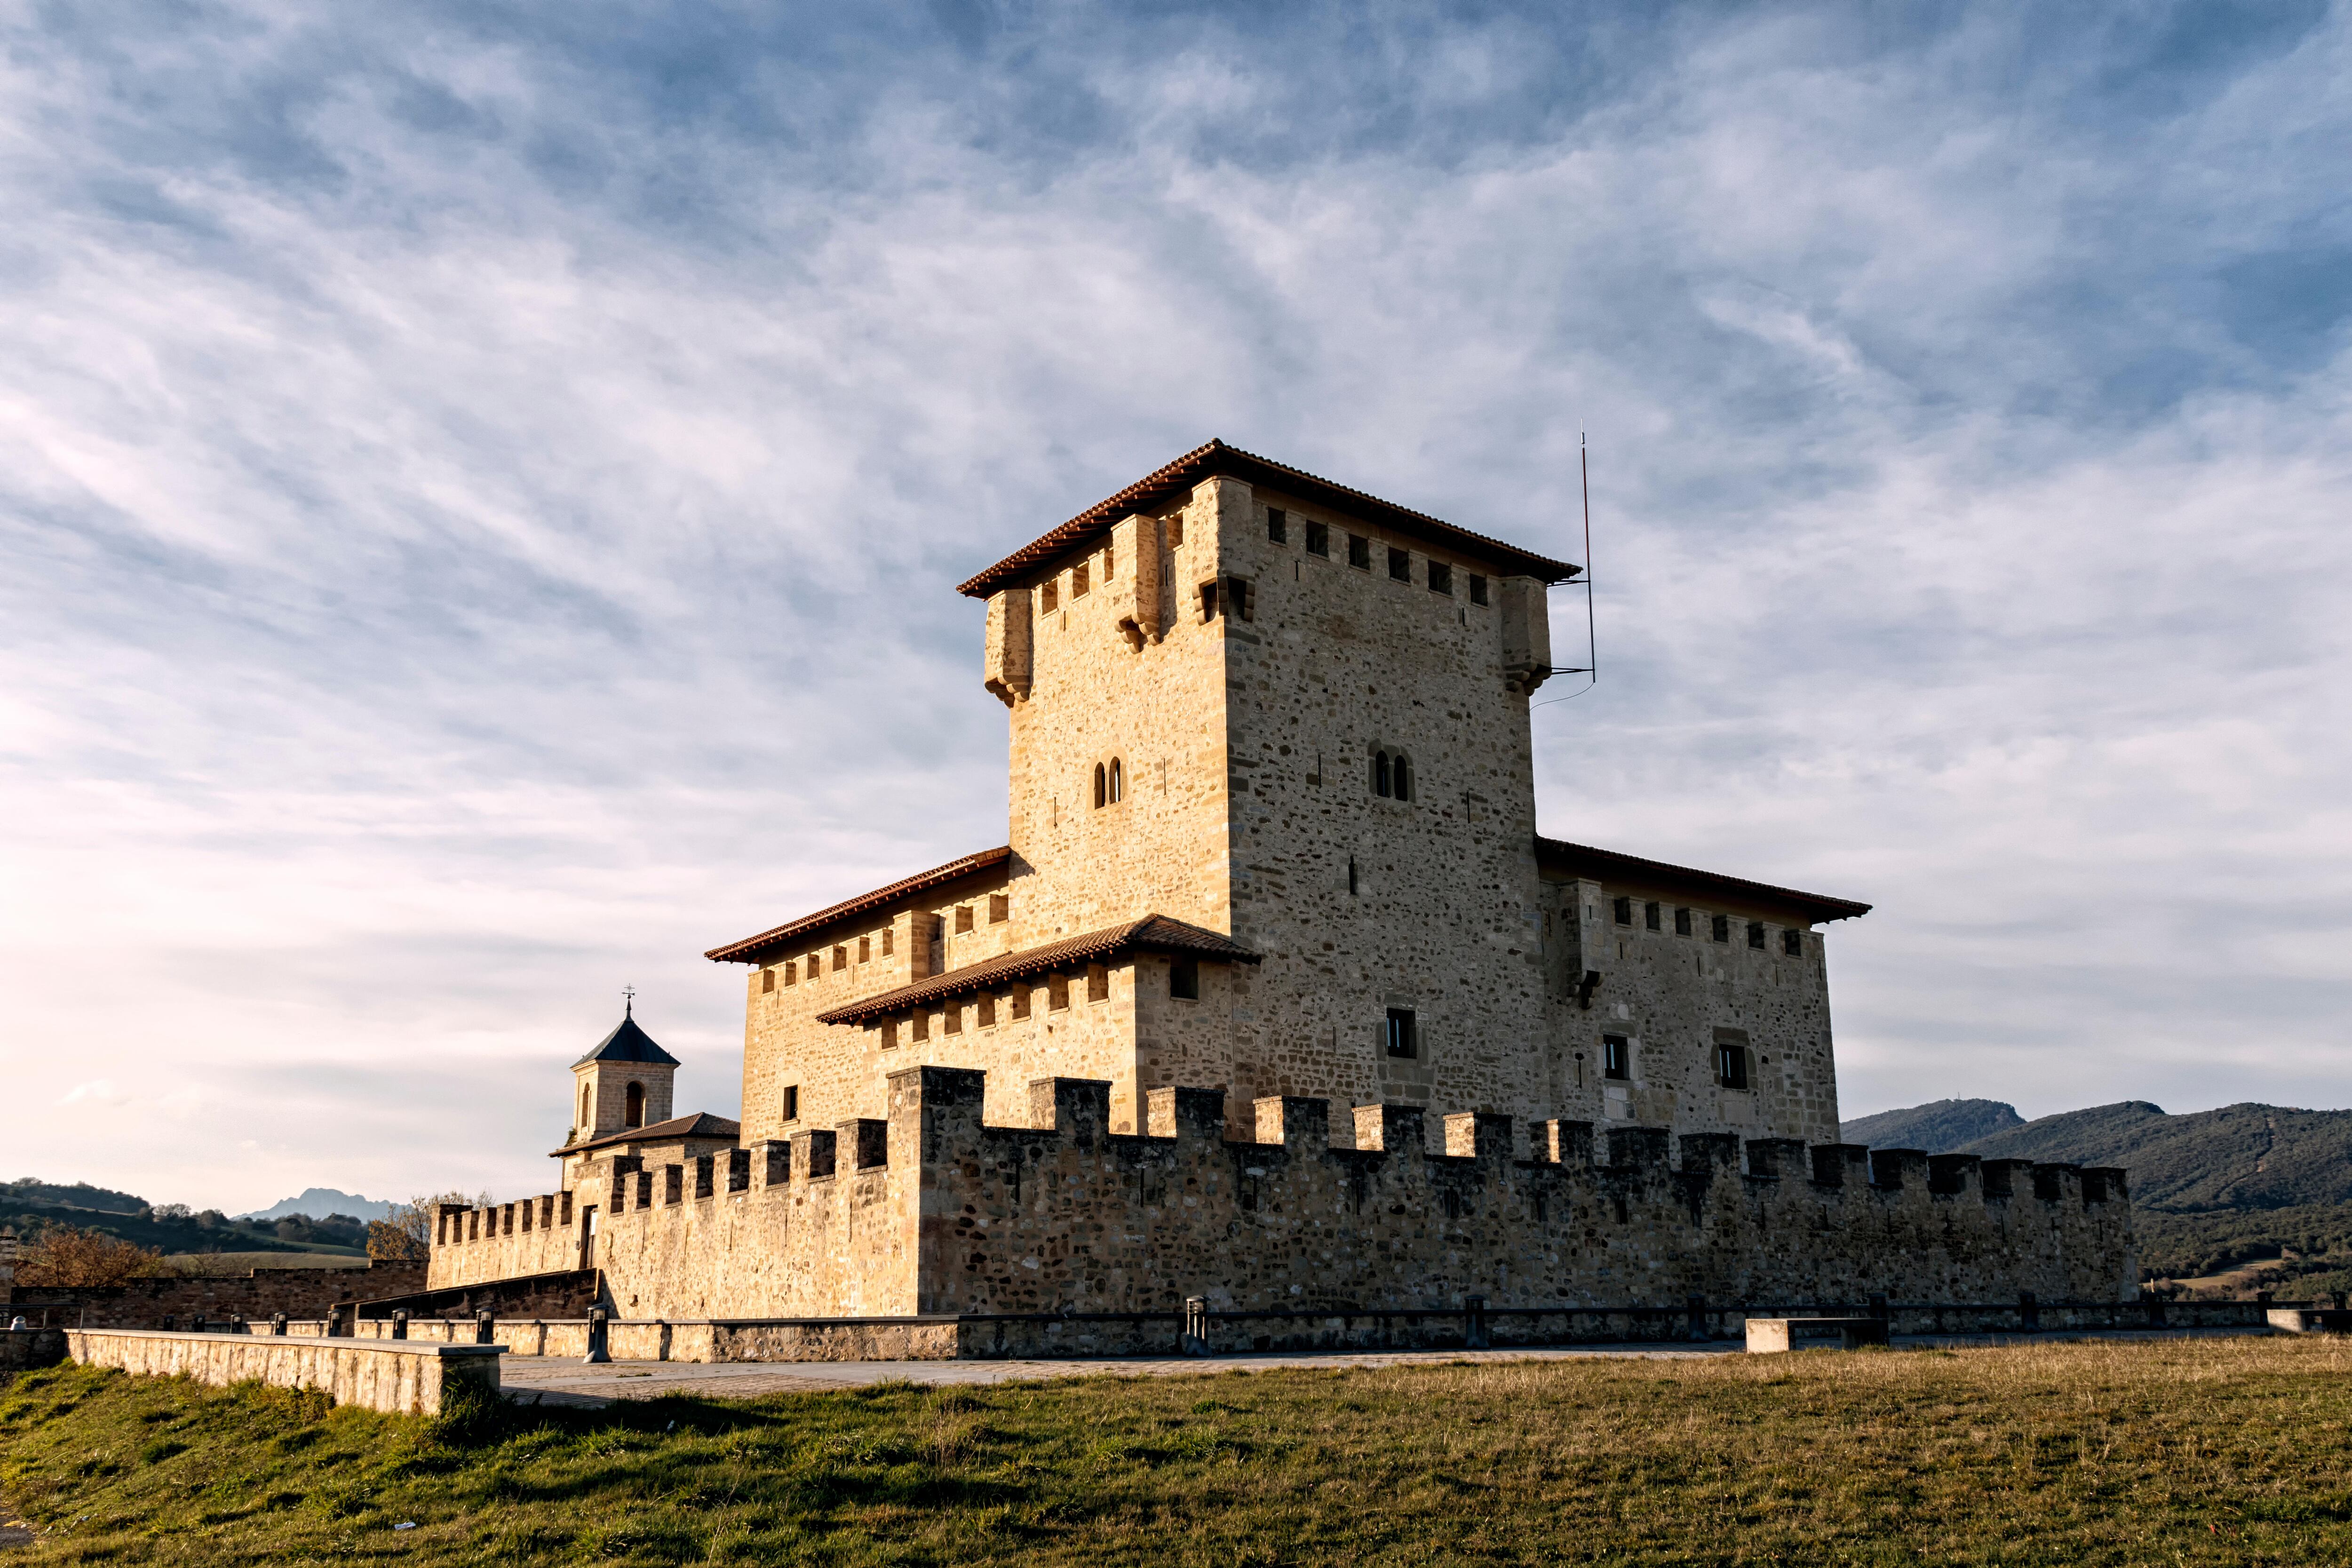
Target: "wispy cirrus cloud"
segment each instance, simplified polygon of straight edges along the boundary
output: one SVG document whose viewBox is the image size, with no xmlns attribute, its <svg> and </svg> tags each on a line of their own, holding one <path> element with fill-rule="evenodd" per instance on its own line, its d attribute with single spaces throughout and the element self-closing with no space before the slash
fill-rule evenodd
<svg viewBox="0 0 2352 1568">
<path fill-rule="evenodd" d="M 1212 433 L 1535 546 L 1576 554 L 1576 434 L 1595 438 L 1603 684 L 1535 716 L 1548 829 L 1878 901 L 1834 942 L 1847 1110 L 1994 1092 L 2032 1112 L 2138 1094 L 2172 1105 L 2352 1099 L 2335 1052 L 2347 986 L 2343 572 L 2351 222 L 2331 186 L 2352 142 L 2341 7 L 1967 8 L 1934 22 L 1847 10 L 1169 13 L 986 5 L 815 17 L 632 7 L 12 6 L 0 53 L 0 740 L 11 1065 L 57 1112 L 19 1136 L 26 1166 L 244 1209 L 316 1183 L 370 1192 L 541 1185 L 570 1060 L 633 981 L 696 1102 L 731 1108 L 740 997 L 700 949 L 1001 834 L 1003 731 L 974 678 L 979 615 L 950 590 L 971 569 Z M 191 1117 L 76 1088 L 194 1079 L 205 1108 Z"/>
</svg>

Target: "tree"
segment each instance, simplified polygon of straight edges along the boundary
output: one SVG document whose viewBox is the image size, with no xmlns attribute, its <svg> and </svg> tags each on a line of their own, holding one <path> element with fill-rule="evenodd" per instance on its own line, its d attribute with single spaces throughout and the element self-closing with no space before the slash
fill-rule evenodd
<svg viewBox="0 0 2352 1568">
<path fill-rule="evenodd" d="M 473 1195 L 453 1191 L 429 1196 L 420 1196 L 404 1205 L 395 1205 L 385 1219 L 369 1222 L 367 1235 L 367 1254 L 372 1260 L 398 1261 L 424 1261 L 428 1255 L 439 1205 L 446 1203 L 485 1207 L 492 1201 L 487 1192 Z"/>
<path fill-rule="evenodd" d="M 20 1285 L 83 1289 L 114 1287 L 133 1279 L 169 1274 L 159 1252 L 95 1230 L 68 1226 L 49 1226 L 19 1251 L 16 1279 Z"/>
</svg>

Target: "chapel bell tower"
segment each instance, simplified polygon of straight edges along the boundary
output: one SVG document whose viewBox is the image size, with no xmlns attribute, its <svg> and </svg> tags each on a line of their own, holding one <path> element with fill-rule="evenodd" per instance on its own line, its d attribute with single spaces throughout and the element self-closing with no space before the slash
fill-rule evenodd
<svg viewBox="0 0 2352 1568">
<path fill-rule="evenodd" d="M 604 1041 L 572 1065 L 575 1081 L 570 1143 L 579 1143 L 603 1135 L 668 1121 L 673 1115 L 673 1079 L 679 1064 L 633 1021 L 633 1001 L 625 1005 L 625 1019 Z"/>
</svg>

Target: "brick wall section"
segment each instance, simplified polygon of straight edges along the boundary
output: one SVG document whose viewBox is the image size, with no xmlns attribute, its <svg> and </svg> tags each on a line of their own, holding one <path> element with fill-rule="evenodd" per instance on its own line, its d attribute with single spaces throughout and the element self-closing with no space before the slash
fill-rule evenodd
<svg viewBox="0 0 2352 1568">
<path fill-rule="evenodd" d="M 37 1320 L 45 1310 L 52 1322 L 66 1326 L 158 1329 L 167 1315 L 182 1325 L 198 1314 L 216 1321 L 240 1315 L 250 1321 L 265 1321 L 280 1311 L 291 1318 L 320 1317 L 331 1304 L 410 1292 L 425 1288 L 426 1264 L 383 1264 L 350 1269 L 306 1268 L 255 1269 L 245 1275 L 222 1279 L 163 1279 L 134 1281 L 121 1287 L 80 1291 L 16 1285 L 7 1292 L 8 1308 Z"/>
<path fill-rule="evenodd" d="M 1763 1140 L 1667 1131 L 1554 1121 L 1516 1134 L 1507 1118 L 1467 1112 L 1433 1130 L 1415 1107 L 1359 1107 L 1352 1148 L 1334 1147 L 1327 1102 L 1297 1097 L 1260 1102 L 1253 1128 L 1228 1129 L 1222 1089 L 1162 1089 L 1148 1097 L 1146 1135 L 1114 1134 L 1108 1085 L 1062 1079 L 1032 1085 L 1034 1127 L 988 1125 L 982 1074 L 933 1067 L 892 1074 L 887 1123 L 842 1129 L 829 1175 L 816 1139 L 796 1139 L 771 1173 L 765 1150 L 751 1151 L 755 1185 L 625 1210 L 600 1232 L 597 1253 L 616 1310 L 634 1318 L 867 1317 L 922 1313 L 1164 1310 L 1202 1294 L 1219 1310 L 1457 1308 L 1475 1294 L 1496 1308 L 1559 1305 L 1679 1306 L 1691 1294 L 1734 1305 L 1857 1300 L 1875 1292 L 1911 1301 L 2126 1300 L 2135 1291 L 2130 1206 L 2120 1172 Z M 436 1247 L 434 1287 L 536 1271 L 567 1242 L 560 1229 Z M 621 1188 L 665 1189 L 663 1173 L 620 1172 Z M 885 1163 L 854 1170 L 848 1151 L 860 1141 Z"/>
</svg>

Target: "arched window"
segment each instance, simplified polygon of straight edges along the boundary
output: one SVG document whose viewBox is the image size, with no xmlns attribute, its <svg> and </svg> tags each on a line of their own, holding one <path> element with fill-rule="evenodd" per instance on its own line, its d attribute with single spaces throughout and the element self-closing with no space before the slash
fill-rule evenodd
<svg viewBox="0 0 2352 1568">
<path fill-rule="evenodd" d="M 1107 785 L 1106 770 L 1100 763 L 1095 765 L 1093 779 L 1093 804 L 1096 808 L 1101 808 L 1107 803 Z"/>
<path fill-rule="evenodd" d="M 645 1089 L 641 1082 L 632 1081 L 626 1086 L 625 1127 L 636 1128 L 644 1125 L 645 1109 Z"/>
<path fill-rule="evenodd" d="M 1108 765 L 1108 801 L 1114 805 L 1123 799 L 1123 770 L 1120 759 L 1113 758 Z"/>
<path fill-rule="evenodd" d="M 1384 798 L 1390 797 L 1391 794 L 1391 767 L 1389 755 L 1383 751 L 1376 752 L 1374 757 L 1373 785 L 1376 795 Z"/>
<path fill-rule="evenodd" d="M 1405 755 L 1398 754 L 1391 761 L 1392 784 L 1394 799 L 1409 801 L 1412 797 L 1409 765 Z"/>
<path fill-rule="evenodd" d="M 581 1088 L 578 1124 L 584 1129 L 590 1122 L 590 1112 L 591 1096 L 589 1088 L 583 1083 Z"/>
</svg>

